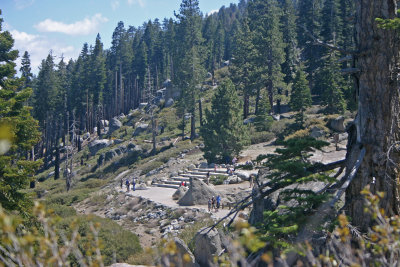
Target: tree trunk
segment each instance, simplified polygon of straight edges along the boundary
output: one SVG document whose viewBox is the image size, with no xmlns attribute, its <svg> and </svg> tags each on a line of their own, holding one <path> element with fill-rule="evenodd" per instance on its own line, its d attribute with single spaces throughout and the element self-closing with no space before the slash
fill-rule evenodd
<svg viewBox="0 0 400 267">
<path fill-rule="evenodd" d="M 190 139 L 193 141 L 194 140 L 196 136 L 195 127 L 195 108 L 194 105 L 191 113 L 191 132 Z"/>
<path fill-rule="evenodd" d="M 246 119 L 248 117 L 249 113 L 249 93 L 248 95 L 247 90 L 245 90 L 244 94 L 243 111 L 243 119 Z"/>
<path fill-rule="evenodd" d="M 364 230 L 370 225 L 371 221 L 363 211 L 364 201 L 359 192 L 369 184 L 372 193 L 385 192 L 385 197 L 381 200 L 381 205 L 387 215 L 399 214 L 399 203 L 397 183 L 399 178 L 398 174 L 399 158 L 398 151 L 392 147 L 399 139 L 399 110 L 399 92 L 396 66 L 399 56 L 399 41 L 395 31 L 377 28 L 375 18 L 396 18 L 397 4 L 395 0 L 374 1 L 370 0 L 356 0 L 356 17 L 355 34 L 358 53 L 354 61 L 355 67 L 362 71 L 356 76 L 356 89 L 358 93 L 358 112 L 354 124 L 350 129 L 346 159 L 347 172 L 352 168 L 362 146 L 366 149 L 366 153 L 356 176 L 346 191 L 346 209 L 352 220 L 352 224 Z M 389 155 L 391 161 L 387 160 Z"/>
<path fill-rule="evenodd" d="M 201 99 L 198 100 L 199 110 L 199 117 L 200 125 L 202 128 L 203 124 L 203 116 L 202 107 L 202 103 Z"/>
</svg>

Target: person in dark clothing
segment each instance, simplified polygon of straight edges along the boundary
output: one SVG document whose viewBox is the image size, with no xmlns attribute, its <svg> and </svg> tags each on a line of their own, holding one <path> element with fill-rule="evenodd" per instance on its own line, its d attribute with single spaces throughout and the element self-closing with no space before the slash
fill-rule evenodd
<svg viewBox="0 0 400 267">
<path fill-rule="evenodd" d="M 130 188 L 130 184 L 129 179 L 126 180 L 127 192 L 129 192 Z"/>
<path fill-rule="evenodd" d="M 132 185 L 133 191 L 135 191 L 136 181 L 134 177 L 132 180 Z"/>
<path fill-rule="evenodd" d="M 121 177 L 120 184 L 121 190 L 123 187 L 123 179 Z"/>
</svg>

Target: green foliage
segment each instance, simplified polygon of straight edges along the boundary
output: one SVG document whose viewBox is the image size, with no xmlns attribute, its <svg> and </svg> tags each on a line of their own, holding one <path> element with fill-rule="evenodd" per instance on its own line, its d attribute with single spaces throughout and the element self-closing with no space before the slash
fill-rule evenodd
<svg viewBox="0 0 400 267">
<path fill-rule="evenodd" d="M 269 102 L 267 94 L 263 94 L 262 98 L 260 100 L 259 105 L 254 122 L 254 125 L 258 131 L 265 131 L 269 130 L 273 120 L 272 116 L 268 115 L 271 109 L 270 102 Z"/>
<path fill-rule="evenodd" d="M 389 19 L 377 18 L 375 20 L 378 24 L 378 26 L 384 29 L 391 30 L 396 30 L 400 29 L 400 18 L 398 17 L 397 17 L 393 19 Z M 397 10 L 397 13 L 400 14 L 400 10 Z"/>
<path fill-rule="evenodd" d="M 339 72 L 339 68 L 336 62 L 336 57 L 332 53 L 325 62 L 324 68 L 322 68 L 318 75 L 318 81 L 317 85 L 321 90 L 323 92 L 322 97 L 322 102 L 326 107 L 325 112 L 331 114 L 341 114 L 345 112 L 346 104 L 344 100 L 342 88 L 344 84 L 343 76 Z"/>
<path fill-rule="evenodd" d="M 304 71 L 300 68 L 297 72 L 292 89 L 292 93 L 289 104 L 292 110 L 298 112 L 296 116 L 296 122 L 300 125 L 302 125 L 304 121 L 304 113 L 307 107 L 310 107 L 312 103 L 311 94 L 310 88 L 309 88 Z"/>
<path fill-rule="evenodd" d="M 70 228 L 71 224 L 76 225 L 79 234 L 81 238 L 78 242 L 79 248 L 86 254 L 91 252 L 86 249 L 85 243 L 90 242 L 92 237 L 90 236 L 91 230 L 91 225 L 97 225 L 98 229 L 98 235 L 100 251 L 104 258 L 104 264 L 108 265 L 112 264 L 114 255 L 116 256 L 117 262 L 125 262 L 131 255 L 142 251 L 137 235 L 134 234 L 129 231 L 124 229 L 114 221 L 108 219 L 104 219 L 96 216 L 77 216 L 60 219 L 62 220 L 57 224 L 57 228 L 69 234 L 72 232 Z"/>
<path fill-rule="evenodd" d="M 205 227 L 207 227 L 213 224 L 213 220 L 207 219 L 209 220 L 201 220 L 197 221 L 193 224 L 190 225 L 184 229 L 180 232 L 178 237 L 182 239 L 188 246 L 191 251 L 194 252 L 194 238 L 197 232 L 201 229 Z"/>
<path fill-rule="evenodd" d="M 314 181 L 332 182 L 332 178 L 323 173 L 311 173 L 310 168 L 315 165 L 309 161 L 310 153 L 313 149 L 320 149 L 329 143 L 309 137 L 290 139 L 279 144 L 285 147 L 276 149 L 276 154 L 268 155 L 265 165 L 272 171 L 266 178 L 271 182 L 271 187 L 275 190 L 282 189 L 280 196 L 282 203 L 274 210 L 264 212 L 264 223 L 262 227 L 264 239 L 276 246 L 286 247 L 290 237 L 296 234 L 299 228 L 314 211 L 317 206 L 327 199 L 327 194 L 320 194 L 301 186 Z M 288 187 L 296 184 L 296 187 Z"/>
<path fill-rule="evenodd" d="M 234 86 L 230 80 L 225 80 L 217 89 L 215 95 L 212 101 L 212 110 L 206 110 L 206 121 L 200 131 L 204 141 L 204 157 L 209 162 L 222 162 L 230 159 L 234 156 L 237 155 L 246 143 L 248 138 L 245 133 L 245 128 L 242 119 L 240 105 Z"/>
<path fill-rule="evenodd" d="M 216 176 L 211 176 L 210 179 L 210 183 L 214 185 L 219 185 L 223 184 L 223 183 L 227 178 L 226 176 L 222 175 L 214 175 Z"/>
<path fill-rule="evenodd" d="M 18 50 L 12 50 L 14 41 L 11 35 L 8 31 L 2 31 L 1 23 L 4 20 L 0 18 L 0 88 L 0 141 L 2 148 L 0 151 L 0 203 L 6 210 L 15 210 L 25 212 L 29 210 L 31 203 L 26 194 L 21 191 L 26 188 L 33 179 L 33 176 L 40 165 L 41 161 L 32 161 L 26 160 L 26 155 L 39 140 L 38 123 L 34 120 L 30 114 L 31 108 L 25 105 L 32 92 L 30 88 L 19 90 L 23 85 L 25 79 L 18 79 L 14 78 L 15 70 L 15 64 L 13 61 L 18 57 Z"/>
</svg>

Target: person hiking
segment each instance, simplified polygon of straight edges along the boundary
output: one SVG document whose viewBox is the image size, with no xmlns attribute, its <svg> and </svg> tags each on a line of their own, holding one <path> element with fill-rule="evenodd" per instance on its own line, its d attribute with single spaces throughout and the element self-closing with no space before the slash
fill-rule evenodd
<svg viewBox="0 0 400 267">
<path fill-rule="evenodd" d="M 120 182 L 120 186 L 122 190 L 123 188 L 123 179 L 121 177 Z"/>
<path fill-rule="evenodd" d="M 211 207 L 212 203 L 212 202 L 210 198 L 208 200 L 208 212 L 211 212 L 211 209 L 212 205 Z"/>
<path fill-rule="evenodd" d="M 134 176 L 132 180 L 132 185 L 133 191 L 135 191 L 136 181 Z"/>
<path fill-rule="evenodd" d="M 126 180 L 127 192 L 129 192 L 130 188 L 130 184 L 129 179 Z"/>
<path fill-rule="evenodd" d="M 220 208 L 221 198 L 219 194 L 216 198 L 216 209 L 218 210 Z"/>
<path fill-rule="evenodd" d="M 208 171 L 207 174 L 207 185 L 209 185 L 210 175 L 210 171 Z"/>
<path fill-rule="evenodd" d="M 215 208 L 215 198 L 213 195 L 211 200 L 212 210 L 216 209 Z"/>
</svg>

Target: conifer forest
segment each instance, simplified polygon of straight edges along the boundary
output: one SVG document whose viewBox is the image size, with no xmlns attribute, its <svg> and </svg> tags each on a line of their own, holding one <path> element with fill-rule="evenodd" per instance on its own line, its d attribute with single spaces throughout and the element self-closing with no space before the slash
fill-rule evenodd
<svg viewBox="0 0 400 267">
<path fill-rule="evenodd" d="M 104 44 L 100 35 L 84 43 L 77 58 L 55 57 L 51 49 L 36 71 L 31 68 L 31 51 L 16 51 L 12 34 L 6 30 L 7 20 L 0 18 L 0 266 L 321 266 L 396 266 L 400 264 L 400 180 L 400 87 L 399 83 L 400 23 L 397 0 L 240 0 L 211 13 L 204 14 L 200 9 L 199 0 L 181 0 L 179 9 L 168 18 L 148 20 L 133 26 L 121 21 L 115 26 L 110 44 Z"/>
</svg>

